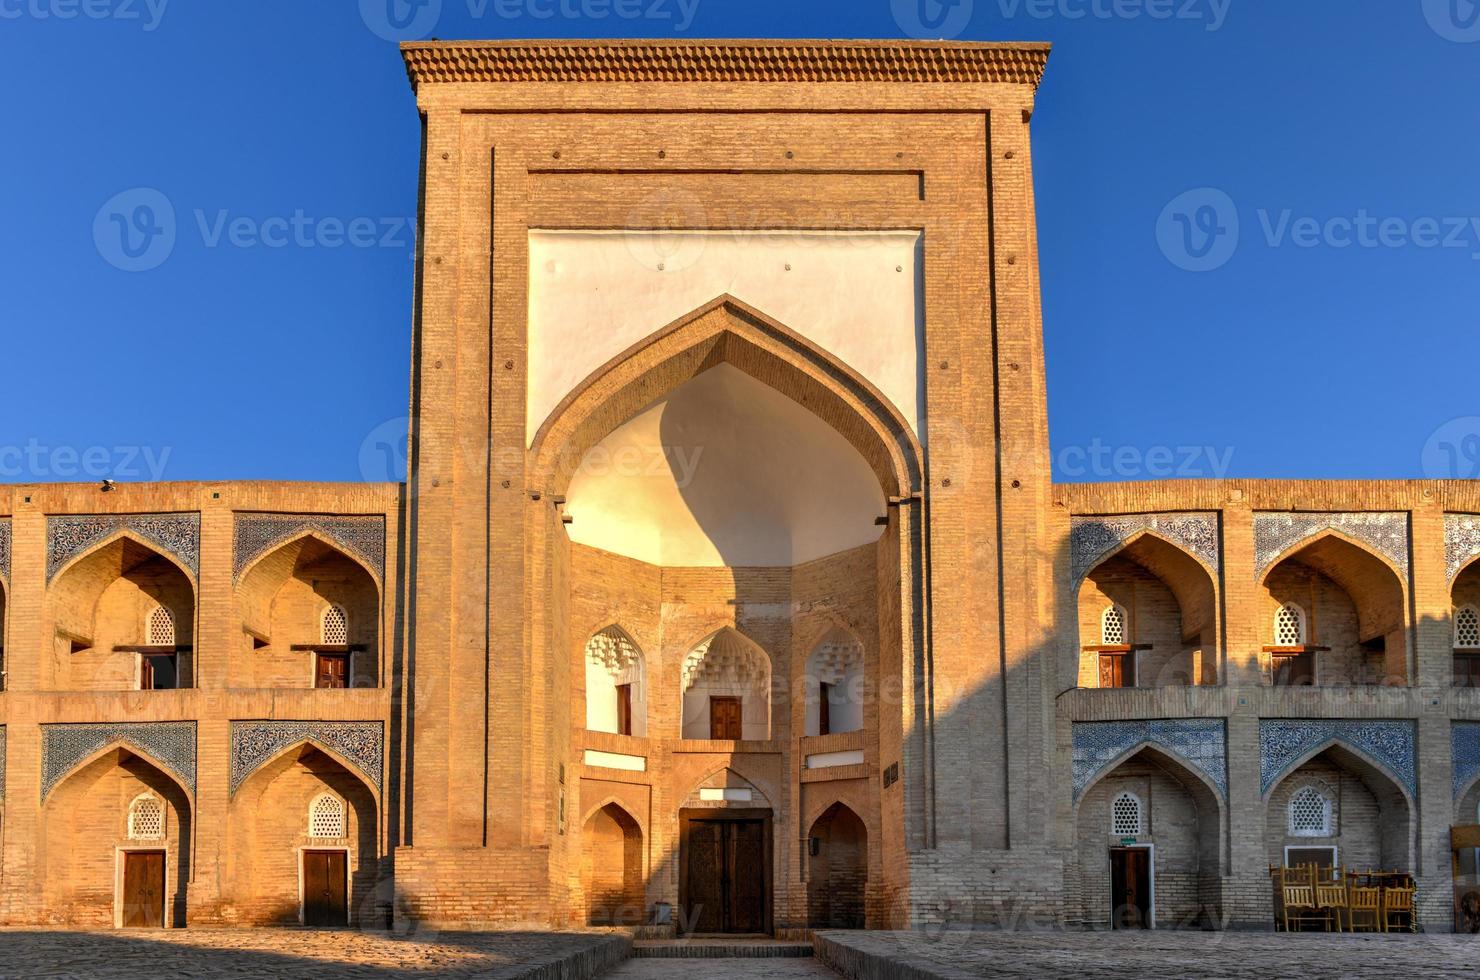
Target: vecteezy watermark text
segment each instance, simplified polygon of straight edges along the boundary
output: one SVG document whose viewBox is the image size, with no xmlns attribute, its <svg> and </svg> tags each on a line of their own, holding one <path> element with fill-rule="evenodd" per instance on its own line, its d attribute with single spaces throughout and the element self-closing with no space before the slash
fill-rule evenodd
<svg viewBox="0 0 1480 980">
<path fill-rule="evenodd" d="M 1145 448 L 1134 446 L 1112 446 L 1097 438 L 1084 446 L 1069 446 L 1057 450 L 1054 455 L 1054 470 L 1056 475 L 1070 479 L 1122 480 L 1144 478 L 1225 478 L 1230 471 L 1235 450 L 1231 447 L 1195 446 L 1156 446 Z"/>
<path fill-rule="evenodd" d="M 1480 216 L 1417 216 L 1377 215 L 1365 208 L 1357 208 L 1353 213 L 1329 215 L 1301 214 L 1290 208 L 1257 208 L 1253 213 L 1266 248 L 1399 250 L 1408 249 L 1467 251 L 1472 259 L 1480 261 Z M 1156 234 L 1158 244 L 1166 258 L 1180 269 L 1196 272 L 1213 271 L 1228 263 L 1239 248 L 1244 226 L 1238 206 L 1225 191 L 1207 187 L 1183 192 L 1166 205 L 1157 219 Z"/>
<path fill-rule="evenodd" d="M 694 22 L 701 0 L 462 0 L 470 17 L 478 21 L 492 16 L 504 20 L 592 20 L 648 21 L 667 25 L 675 32 L 686 32 Z M 443 14 L 443 0 L 359 0 L 360 15 L 366 26 L 380 38 L 396 42 L 422 39 L 431 34 Z"/>
<path fill-rule="evenodd" d="M 363 248 L 405 249 L 414 253 L 416 229 L 413 219 L 400 216 L 357 216 L 348 218 L 311 215 L 298 208 L 289 214 L 263 217 L 236 214 L 228 209 L 196 209 L 192 210 L 193 226 L 203 248 L 314 248 L 318 249 Z M 119 192 L 103 204 L 95 215 L 92 230 L 96 251 L 110 264 L 129 273 L 159 268 L 174 252 L 180 232 L 174 203 L 158 189 L 141 187 Z"/>
<path fill-rule="evenodd" d="M 23 445 L 0 445 L 0 478 L 14 480 L 138 479 L 157 481 L 162 479 L 171 454 L 171 447 L 129 446 L 94 446 L 84 447 L 47 445 L 32 437 Z"/>
<path fill-rule="evenodd" d="M 151 32 L 158 28 L 170 0 L 0 0 L 0 20 L 18 20 L 22 19 L 67 21 L 81 18 L 91 20 L 115 20 L 125 22 L 138 22 L 144 31 Z"/>
</svg>

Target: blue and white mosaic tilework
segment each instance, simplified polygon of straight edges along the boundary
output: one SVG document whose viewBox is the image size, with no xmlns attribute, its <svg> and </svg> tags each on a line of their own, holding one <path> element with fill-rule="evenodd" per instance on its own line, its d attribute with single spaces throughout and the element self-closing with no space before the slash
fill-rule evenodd
<svg viewBox="0 0 1480 980">
<path fill-rule="evenodd" d="M 295 743 L 306 740 L 332 750 L 356 767 L 379 791 L 382 787 L 384 745 L 383 724 L 378 722 L 276 721 L 232 721 L 231 726 L 231 758 L 230 791 L 234 794 L 247 777 L 285 748 Z"/>
<path fill-rule="evenodd" d="M 1480 722 L 1454 722 L 1452 726 L 1452 768 L 1454 797 L 1457 801 L 1467 787 L 1480 773 Z"/>
<path fill-rule="evenodd" d="M 42 726 L 42 773 L 41 796 L 43 802 L 54 787 L 86 758 L 113 742 L 137 749 L 151 760 L 170 770 L 194 794 L 196 790 L 196 722 L 105 723 L 97 724 L 50 724 Z"/>
<path fill-rule="evenodd" d="M 1125 542 L 1141 531 L 1150 531 L 1184 548 L 1208 568 L 1216 579 L 1220 558 L 1218 515 L 1214 513 L 1169 513 L 1109 516 L 1074 517 L 1071 524 L 1071 570 L 1073 585 L 1076 590 L 1084 577 Z"/>
<path fill-rule="evenodd" d="M 154 514 L 55 516 L 47 518 L 47 576 L 48 582 L 72 559 L 92 546 L 120 530 L 128 530 L 175 557 L 195 577 L 199 572 L 200 517 L 198 513 L 182 514 Z"/>
<path fill-rule="evenodd" d="M 385 547 L 385 521 L 382 515 L 365 515 L 347 516 L 244 513 L 237 515 L 235 523 L 233 575 L 238 579 L 251 563 L 266 552 L 306 532 L 315 533 L 366 563 L 380 580 L 384 581 Z"/>
<path fill-rule="evenodd" d="M 1445 532 L 1446 566 L 1448 582 L 1452 584 L 1464 567 L 1480 554 L 1480 515 L 1460 514 L 1446 514 L 1445 519 Z"/>
<path fill-rule="evenodd" d="M 1216 786 L 1223 797 L 1228 796 L 1225 722 L 1219 719 L 1163 719 L 1144 721 L 1083 722 L 1072 725 L 1073 755 L 1073 787 L 1076 800 L 1098 775 L 1132 749 L 1148 743 L 1187 763 L 1204 774 Z"/>
<path fill-rule="evenodd" d="M 1268 569 L 1302 542 L 1327 530 L 1335 530 L 1355 540 L 1365 543 L 1390 560 L 1401 571 L 1406 586 L 1409 575 L 1409 514 L 1402 512 L 1378 513 L 1332 513 L 1263 512 L 1254 514 L 1255 550 L 1255 579 L 1262 580 Z"/>
<path fill-rule="evenodd" d="M 1408 721 L 1344 720 L 1313 719 L 1309 720 L 1266 719 L 1260 721 L 1260 752 L 1261 792 L 1267 793 L 1296 763 L 1311 751 L 1327 743 L 1336 742 L 1358 750 L 1379 763 L 1406 788 L 1410 795 L 1416 794 L 1416 738 L 1414 722 Z"/>
</svg>

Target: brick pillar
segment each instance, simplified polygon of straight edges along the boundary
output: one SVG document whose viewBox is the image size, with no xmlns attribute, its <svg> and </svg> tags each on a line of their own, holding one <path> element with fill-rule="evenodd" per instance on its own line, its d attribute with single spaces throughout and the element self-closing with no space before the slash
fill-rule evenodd
<svg viewBox="0 0 1480 980">
<path fill-rule="evenodd" d="M 1418 709 L 1417 740 L 1418 791 L 1413 822 L 1416 834 L 1415 865 L 1418 882 L 1421 920 L 1426 931 L 1450 931 L 1453 927 L 1453 890 L 1449 830 L 1455 819 L 1452 779 L 1450 696 L 1453 648 L 1451 595 L 1446 563 L 1443 508 L 1425 488 L 1422 501 L 1411 513 L 1412 585 L 1414 619 L 1412 664 L 1416 683 L 1413 701 Z"/>
</svg>

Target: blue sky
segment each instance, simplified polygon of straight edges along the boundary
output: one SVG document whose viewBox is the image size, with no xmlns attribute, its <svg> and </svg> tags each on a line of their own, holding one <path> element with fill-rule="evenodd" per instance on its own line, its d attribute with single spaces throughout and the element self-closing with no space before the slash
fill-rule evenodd
<svg viewBox="0 0 1480 980">
<path fill-rule="evenodd" d="M 864 0 L 772 3 L 752 0 L 429 0 L 435 37 L 899 37 L 910 31 L 982 40 L 1043 39 L 1055 44 L 1033 124 L 1055 477 L 1070 480 L 1172 476 L 1325 477 L 1480 476 L 1480 76 L 1480 7 L 1470 0 L 956 0 Z M 384 16 L 386 1 L 0 0 L 0 69 L 8 150 L 0 156 L 5 350 L 0 397 L 0 481 L 117 478 L 378 480 L 389 475 L 373 444 L 404 426 L 409 375 L 411 274 L 419 131 L 414 102 Z M 176 215 L 167 255 L 120 253 L 115 220 L 153 229 L 166 208 Z"/>
</svg>

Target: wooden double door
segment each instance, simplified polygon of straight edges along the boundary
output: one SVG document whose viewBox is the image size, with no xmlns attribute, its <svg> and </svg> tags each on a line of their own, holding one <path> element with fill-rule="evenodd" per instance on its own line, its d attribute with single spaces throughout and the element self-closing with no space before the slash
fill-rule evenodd
<svg viewBox="0 0 1480 980">
<path fill-rule="evenodd" d="M 1112 926 L 1118 929 L 1145 929 L 1152 927 L 1152 887 L 1151 850 L 1141 847 L 1121 847 L 1110 850 L 1112 914 Z"/>
<path fill-rule="evenodd" d="M 165 852 L 160 850 L 122 852 L 122 880 L 120 925 L 126 928 L 162 928 L 164 924 L 165 896 Z"/>
<path fill-rule="evenodd" d="M 681 863 L 680 928 L 689 933 L 769 933 L 770 925 L 771 824 L 769 811 L 685 811 L 681 816 Z"/>
<path fill-rule="evenodd" d="M 341 850 L 304 850 L 302 854 L 303 898 L 303 924 L 309 926 L 344 926 L 347 922 L 347 854 Z"/>
</svg>

